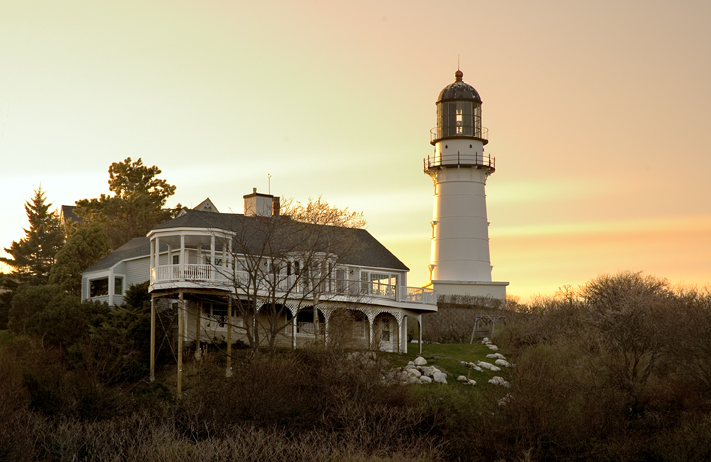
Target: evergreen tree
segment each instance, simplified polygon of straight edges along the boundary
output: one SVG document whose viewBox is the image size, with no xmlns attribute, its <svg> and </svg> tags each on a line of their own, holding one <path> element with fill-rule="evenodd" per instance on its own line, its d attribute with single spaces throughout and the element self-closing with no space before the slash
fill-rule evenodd
<svg viewBox="0 0 711 462">
<path fill-rule="evenodd" d="M 44 191 L 39 187 L 31 201 L 24 204 L 29 223 L 29 228 L 25 230 L 25 238 L 18 241 L 13 241 L 10 248 L 5 248 L 5 252 L 13 258 L 0 257 L 1 261 L 13 268 L 12 275 L 21 283 L 27 283 L 35 285 L 46 283 L 57 252 L 64 244 L 65 236 L 57 211 L 50 212 L 51 203 L 47 205 Z"/>
<path fill-rule="evenodd" d="M 76 201 L 75 213 L 82 218 L 82 224 L 99 223 L 107 236 L 113 251 L 133 238 L 145 235 L 156 226 L 172 217 L 174 211 L 180 210 L 180 204 L 174 210 L 164 209 L 167 199 L 175 193 L 176 186 L 168 184 L 166 180 L 156 178 L 162 171 L 156 166 L 146 167 L 140 158 L 133 163 L 130 157 L 121 162 L 114 162 L 109 169 L 109 189 L 114 195 L 103 194 L 98 198 Z"/>
<path fill-rule="evenodd" d="M 57 253 L 55 263 L 50 273 L 49 282 L 53 284 L 59 284 L 69 293 L 77 296 L 81 295 L 82 272 L 87 268 L 108 254 L 110 250 L 107 236 L 98 224 L 94 223 L 87 227 L 82 227 L 76 230 L 67 241 L 63 248 Z"/>
</svg>

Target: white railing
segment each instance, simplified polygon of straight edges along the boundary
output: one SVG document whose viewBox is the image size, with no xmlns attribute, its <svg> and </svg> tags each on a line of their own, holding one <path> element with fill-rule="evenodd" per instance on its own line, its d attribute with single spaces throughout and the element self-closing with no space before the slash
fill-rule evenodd
<svg viewBox="0 0 711 462">
<path fill-rule="evenodd" d="M 153 282 L 176 282 L 180 281 L 199 282 L 203 282 L 218 281 L 223 282 L 228 281 L 223 272 L 223 268 L 217 268 L 211 265 L 205 264 L 187 264 L 181 265 L 165 265 L 157 267 L 153 273 Z"/>
<path fill-rule="evenodd" d="M 436 305 L 436 295 L 432 289 L 417 287 L 412 287 L 400 286 L 400 295 L 399 299 L 402 301 L 406 301 L 412 303 L 416 303 Z"/>
<path fill-rule="evenodd" d="M 153 283 L 180 282 L 194 282 L 228 284 L 240 291 L 250 291 L 255 290 L 271 294 L 288 295 L 308 295 L 318 292 L 321 297 L 341 296 L 351 298 L 374 298 L 387 299 L 402 302 L 436 305 L 436 298 L 432 289 L 402 286 L 374 281 L 348 280 L 332 278 L 320 279 L 295 275 L 271 274 L 256 275 L 246 271 L 236 271 L 231 274 L 231 269 L 204 264 L 161 265 L 151 271 Z"/>
</svg>

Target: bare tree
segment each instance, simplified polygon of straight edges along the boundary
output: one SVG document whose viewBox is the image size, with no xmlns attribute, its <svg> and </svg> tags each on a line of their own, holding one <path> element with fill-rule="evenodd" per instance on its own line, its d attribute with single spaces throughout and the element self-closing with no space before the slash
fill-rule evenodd
<svg viewBox="0 0 711 462">
<path fill-rule="evenodd" d="M 345 264 L 359 251 L 377 242 L 363 229 L 353 229 L 364 223 L 360 214 L 332 207 L 319 199 L 316 203 L 310 202 L 308 206 L 298 206 L 298 220 L 287 214 L 267 217 L 232 215 L 229 222 L 218 226 L 214 223 L 217 247 L 227 256 L 227 262 L 217 258 L 211 264 L 231 288 L 232 296 L 227 315 L 228 330 L 241 329 L 253 351 L 264 345 L 271 351 L 275 350 L 279 337 L 291 326 L 292 343 L 295 343 L 297 324 L 295 318 L 303 311 L 313 311 L 313 334 L 316 342 L 321 341 L 322 333 L 319 325 L 318 308 L 320 303 L 338 298 L 354 301 L 359 297 L 360 281 L 348 280 L 348 270 Z M 233 311 L 238 317 L 232 320 Z M 287 207 L 289 213 L 296 209 Z"/>
<path fill-rule="evenodd" d="M 636 412 L 639 404 L 639 400 L 651 374 L 655 369 L 661 357 L 669 352 L 672 346 L 671 335 L 680 306 L 680 300 L 671 288 L 667 280 L 643 275 L 638 272 L 624 272 L 611 276 L 602 276 L 588 283 L 580 289 L 580 296 L 584 303 L 587 311 L 587 320 L 598 333 L 599 345 L 608 356 L 606 364 L 613 378 L 628 397 L 630 411 Z"/>
<path fill-rule="evenodd" d="M 304 205 L 292 198 L 282 198 L 281 213 L 297 221 L 307 223 L 327 225 L 351 228 L 365 228 L 367 223 L 362 212 L 351 211 L 348 207 L 342 208 L 330 205 L 320 196 L 315 200 L 309 198 L 308 203 Z"/>
</svg>

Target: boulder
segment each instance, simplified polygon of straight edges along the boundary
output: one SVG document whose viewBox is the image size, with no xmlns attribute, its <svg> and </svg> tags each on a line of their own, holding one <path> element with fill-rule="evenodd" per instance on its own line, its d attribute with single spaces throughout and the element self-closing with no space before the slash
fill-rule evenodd
<svg viewBox="0 0 711 462">
<path fill-rule="evenodd" d="M 490 344 L 485 345 L 490 349 L 497 352 L 498 348 L 496 345 Z"/>
<path fill-rule="evenodd" d="M 419 369 L 423 375 L 425 375 L 429 377 L 433 377 L 435 372 L 439 372 L 439 370 L 432 366 L 424 366 L 419 368 Z"/>
<path fill-rule="evenodd" d="M 503 359 L 497 359 L 494 364 L 505 367 L 510 367 L 510 363 L 507 361 Z"/>
<path fill-rule="evenodd" d="M 504 386 L 504 387 L 508 388 L 510 387 L 510 383 L 499 376 L 493 376 L 488 382 L 492 384 Z"/>
<path fill-rule="evenodd" d="M 407 369 L 407 373 L 412 376 L 418 378 L 423 374 L 417 369 L 413 368 L 411 369 Z"/>
<path fill-rule="evenodd" d="M 487 358 L 494 359 L 501 359 L 505 360 L 506 359 L 505 356 L 500 353 L 492 353 L 494 354 L 490 354 L 486 355 Z"/>
<path fill-rule="evenodd" d="M 467 383 L 469 382 L 469 380 L 466 376 L 462 375 L 461 375 L 457 377 L 457 380 L 458 382 Z"/>
<path fill-rule="evenodd" d="M 433 378 L 434 382 L 439 383 L 447 384 L 447 378 L 446 380 L 447 375 L 444 373 L 438 371 L 434 373 Z"/>
<path fill-rule="evenodd" d="M 419 383 L 427 384 L 428 383 L 432 383 L 433 381 L 433 379 L 431 377 L 425 376 L 424 375 L 419 378 Z"/>
<path fill-rule="evenodd" d="M 484 361 L 477 361 L 476 365 L 483 369 L 491 370 L 492 368 L 497 367 L 492 364 Z"/>
<path fill-rule="evenodd" d="M 419 356 L 414 360 L 414 365 L 417 366 L 424 366 L 428 363 L 427 362 L 423 357 Z"/>
</svg>

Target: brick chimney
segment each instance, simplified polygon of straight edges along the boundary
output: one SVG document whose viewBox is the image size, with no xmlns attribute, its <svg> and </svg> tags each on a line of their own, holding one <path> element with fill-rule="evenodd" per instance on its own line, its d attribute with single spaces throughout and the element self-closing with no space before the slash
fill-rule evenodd
<svg viewBox="0 0 711 462">
<path fill-rule="evenodd" d="M 270 217 L 273 213 L 275 199 L 276 199 L 277 215 L 278 215 L 278 210 L 279 198 L 275 198 L 273 195 L 258 193 L 257 188 L 253 188 L 253 193 L 243 196 L 244 200 L 244 215 L 247 216 Z"/>
</svg>

